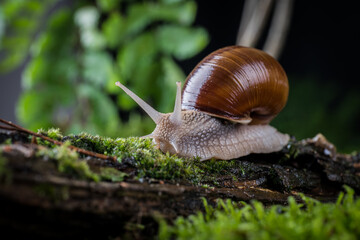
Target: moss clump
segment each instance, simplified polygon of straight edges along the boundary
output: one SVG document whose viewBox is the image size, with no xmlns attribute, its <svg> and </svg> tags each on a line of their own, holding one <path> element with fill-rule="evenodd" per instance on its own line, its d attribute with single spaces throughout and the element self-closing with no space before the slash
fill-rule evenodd
<svg viewBox="0 0 360 240">
<path fill-rule="evenodd" d="M 39 134 L 47 136 L 55 140 L 60 141 L 62 140 L 64 136 L 62 134 L 59 128 L 49 128 L 48 130 L 40 129 L 36 132 Z M 42 139 L 38 137 L 37 140 L 40 143 L 44 145 L 48 144 L 52 144 L 50 143 L 49 143 L 45 140 Z M 31 136 L 30 137 L 31 139 Z"/>
<path fill-rule="evenodd" d="M 226 171 L 232 168 L 236 161 L 210 161 L 202 162 L 195 158 L 188 159 L 180 158 L 175 155 L 165 154 L 156 148 L 151 139 L 143 139 L 135 137 L 128 138 L 120 138 L 111 140 L 107 138 L 96 143 L 98 145 L 102 143 L 104 146 L 99 147 L 96 149 L 106 149 L 106 152 L 99 152 L 115 156 L 119 159 L 130 159 L 133 163 L 137 170 L 137 179 L 150 178 L 166 180 L 186 180 L 191 182 L 196 185 L 200 185 L 204 182 L 210 183 L 216 185 L 216 177 L 226 172 L 228 174 L 233 174 Z"/>
<path fill-rule="evenodd" d="M 59 128 L 51 128 L 45 132 L 45 131 L 41 129 L 37 132 L 40 134 L 46 133 L 47 136 L 53 139 L 57 140 L 61 140 L 63 137 L 63 136 Z"/>
<path fill-rule="evenodd" d="M 12 144 L 12 139 L 10 138 L 7 139 L 1 144 L 8 145 Z"/>
<path fill-rule="evenodd" d="M 270 239 L 360 239 L 360 229 L 358 226 L 360 219 L 360 199 L 354 199 L 354 191 L 346 186 L 347 194 L 341 193 L 336 203 L 322 203 L 318 201 L 302 195 L 304 204 L 296 203 L 293 197 L 289 197 L 288 206 L 282 206 L 274 205 L 269 208 L 265 208 L 262 203 L 255 201 L 249 204 L 243 202 L 239 204 L 233 203 L 229 200 L 225 202 L 220 200 L 216 209 L 213 208 L 204 201 L 206 213 L 199 213 L 186 218 L 180 217 L 176 220 L 173 226 L 167 225 L 164 220 L 160 220 L 159 239 Z"/>
<path fill-rule="evenodd" d="M 113 154 L 113 151 L 116 146 L 116 144 L 115 140 L 111 138 L 98 136 L 98 135 L 94 136 L 87 133 L 82 133 L 78 135 L 72 135 L 66 136 L 62 138 L 62 141 L 70 141 L 71 145 L 91 151 L 103 154 L 109 155 Z"/>
<path fill-rule="evenodd" d="M 61 132 L 59 128 L 51 128 L 47 130 L 41 129 L 38 130 L 37 133 L 43 135 L 48 136 L 48 137 L 57 141 L 62 141 L 63 137 L 64 137 Z M 36 140 L 38 144 L 51 148 L 58 146 L 52 143 L 39 137 L 37 137 Z M 29 136 L 29 140 L 31 141 L 32 140 L 32 136 Z"/>
<path fill-rule="evenodd" d="M 57 163 L 57 167 L 60 172 L 69 175 L 73 176 L 80 179 L 86 179 L 96 181 L 96 182 L 100 180 L 100 178 L 98 175 L 91 171 L 87 163 L 84 161 L 79 160 L 78 153 L 74 151 L 69 148 L 70 142 L 66 142 L 61 146 L 56 146 L 50 149 L 48 148 L 44 148 L 40 149 L 37 153 L 38 156 L 54 159 Z"/>
<path fill-rule="evenodd" d="M 57 165 L 57 168 L 59 172 L 81 180 L 89 180 L 97 182 L 103 180 L 116 182 L 123 181 L 127 174 L 120 171 L 114 168 L 108 167 L 102 167 L 92 170 L 87 162 L 83 159 L 79 158 L 80 156 L 77 152 L 69 148 L 68 146 L 72 145 L 104 154 L 110 152 L 112 153 L 116 146 L 116 141 L 109 138 L 104 138 L 97 136 L 92 136 L 84 133 L 78 136 L 63 136 L 58 129 L 51 129 L 47 131 L 40 130 L 39 133 L 46 135 L 53 139 L 60 140 L 66 140 L 64 144 L 61 146 L 54 145 L 46 141 L 39 141 L 39 143 L 51 148 L 43 148 L 38 151 L 37 155 L 45 158 L 49 158 L 55 160 Z"/>
<path fill-rule="evenodd" d="M 120 182 L 124 180 L 124 177 L 128 176 L 127 174 L 117 170 L 117 169 L 109 167 L 103 167 L 101 168 L 100 169 L 100 174 L 99 174 L 102 180 L 106 180 L 114 182 Z"/>
<path fill-rule="evenodd" d="M 63 136 L 58 130 L 51 129 L 47 132 L 42 130 L 41 133 L 57 140 L 65 141 L 69 141 L 71 145 L 98 153 L 117 157 L 119 162 L 126 160 L 132 164 L 136 169 L 136 176 L 138 179 L 149 178 L 165 180 L 184 180 L 189 181 L 195 185 L 209 184 L 217 187 L 217 177 L 226 175 L 234 179 L 249 173 L 251 168 L 241 161 L 231 160 L 233 161 L 206 161 L 202 162 L 195 158 L 189 159 L 180 158 L 174 155 L 165 154 L 156 148 L 151 139 L 144 139 L 136 137 L 122 138 L 113 139 L 108 137 L 94 136 L 86 133 L 82 133 L 78 135 Z M 108 181 L 113 178 L 111 177 L 102 177 Z M 233 171 L 237 168 L 237 172 Z"/>
</svg>

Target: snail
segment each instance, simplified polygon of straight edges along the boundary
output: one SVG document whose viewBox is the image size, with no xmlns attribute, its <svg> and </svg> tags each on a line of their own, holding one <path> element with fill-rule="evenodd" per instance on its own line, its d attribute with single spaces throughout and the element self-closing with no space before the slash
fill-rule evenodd
<svg viewBox="0 0 360 240">
<path fill-rule="evenodd" d="M 184 157 L 199 157 L 201 161 L 213 158 L 225 160 L 237 158 L 253 153 L 267 153 L 279 151 L 289 142 L 289 135 L 281 133 L 268 124 L 282 109 L 286 103 L 289 89 L 287 77 L 282 67 L 273 57 L 258 49 L 238 46 L 228 46 L 220 49 L 205 57 L 194 69 L 187 78 L 181 94 L 181 83 L 177 81 L 177 90 L 174 111 L 166 114 L 158 112 L 119 82 L 115 84 L 123 89 L 152 119 L 156 124 L 154 131 L 145 137 L 151 137 L 161 151 Z"/>
</svg>

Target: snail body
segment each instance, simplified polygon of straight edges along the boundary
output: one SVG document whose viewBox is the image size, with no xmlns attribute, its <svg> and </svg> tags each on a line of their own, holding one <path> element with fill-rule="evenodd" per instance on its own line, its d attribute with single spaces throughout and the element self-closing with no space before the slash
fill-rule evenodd
<svg viewBox="0 0 360 240">
<path fill-rule="evenodd" d="M 157 125 L 154 131 L 149 135 L 163 152 L 167 152 L 184 157 L 198 157 L 202 160 L 214 158 L 226 160 L 241 157 L 253 153 L 267 153 L 281 150 L 289 142 L 289 135 L 281 133 L 268 124 L 281 110 L 286 104 L 288 93 L 288 82 L 285 72 L 277 61 L 267 54 L 257 49 L 235 46 L 230 46 L 213 52 L 201 61 L 190 74 L 181 93 L 181 86 L 178 82 L 174 111 L 167 114 L 159 113 L 119 82 L 115 83 L 138 103 Z"/>
<path fill-rule="evenodd" d="M 269 125 L 245 125 L 228 123 L 204 113 L 192 110 L 183 111 L 182 118 L 182 125 L 175 127 L 169 119 L 171 115 L 164 116 L 153 132 L 152 135 L 159 147 L 164 152 L 168 152 L 172 154 L 176 154 L 183 157 L 199 157 L 203 160 L 212 158 L 228 160 L 247 155 L 251 153 L 267 153 L 281 150 L 282 147 L 287 144 L 288 138 Z"/>
</svg>

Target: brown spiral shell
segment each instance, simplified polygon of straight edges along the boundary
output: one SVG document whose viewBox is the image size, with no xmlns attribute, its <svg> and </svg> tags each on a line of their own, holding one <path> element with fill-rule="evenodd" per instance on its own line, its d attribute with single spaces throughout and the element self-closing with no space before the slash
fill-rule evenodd
<svg viewBox="0 0 360 240">
<path fill-rule="evenodd" d="M 218 50 L 205 57 L 194 69 L 187 78 L 182 93 L 182 110 L 198 110 L 214 116 L 236 122 L 241 122 L 251 118 L 250 124 L 267 124 L 280 112 L 285 105 L 288 97 L 289 86 L 286 74 L 279 62 L 266 53 L 260 50 L 252 48 L 237 46 L 230 46 Z"/>
</svg>

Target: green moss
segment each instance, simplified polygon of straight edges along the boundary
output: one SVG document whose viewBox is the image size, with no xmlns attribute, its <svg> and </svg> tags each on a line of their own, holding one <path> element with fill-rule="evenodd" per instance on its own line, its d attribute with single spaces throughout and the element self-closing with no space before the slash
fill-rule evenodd
<svg viewBox="0 0 360 240">
<path fill-rule="evenodd" d="M 98 175 L 91 171 L 88 165 L 85 161 L 79 159 L 78 153 L 68 147 L 70 144 L 70 142 L 66 142 L 61 146 L 56 146 L 50 149 L 48 148 L 43 148 L 38 151 L 37 154 L 39 156 L 45 157 L 53 159 L 57 162 L 57 165 L 59 172 L 69 175 L 73 176 L 80 179 L 86 179 L 95 181 L 99 181 L 101 179 Z"/>
<path fill-rule="evenodd" d="M 104 168 L 100 168 L 100 174 L 99 174 L 102 180 L 106 180 L 114 182 L 120 182 L 124 180 L 124 176 L 125 178 L 127 175 L 127 174 L 120 171 L 114 168 L 108 167 L 102 167 Z"/>
<path fill-rule="evenodd" d="M 354 199 L 354 191 L 346 186 L 346 194 L 342 193 L 340 194 L 336 203 L 322 203 L 318 201 L 302 195 L 303 203 L 297 203 L 293 197 L 289 197 L 288 202 L 288 206 L 280 206 L 276 205 L 266 208 L 259 201 L 254 201 L 250 204 L 244 203 L 234 203 L 229 200 L 225 202 L 220 199 L 217 209 L 207 205 L 207 201 L 204 201 L 206 212 L 190 216 L 186 218 L 180 217 L 176 220 L 173 226 L 168 225 L 164 220 L 160 220 L 159 239 L 270 239 L 360 239 L 360 229 L 358 226 L 360 219 L 360 199 Z"/>
<path fill-rule="evenodd" d="M 57 141 L 61 141 L 63 138 L 63 136 L 59 128 L 49 128 L 48 130 L 40 129 L 36 132 L 39 134 L 41 134 L 47 136 L 52 139 L 56 140 Z M 46 146 L 51 148 L 57 146 L 49 142 L 38 137 L 36 139 L 38 144 Z"/>
<path fill-rule="evenodd" d="M 12 144 L 12 139 L 10 138 L 7 139 L 1 144 L 8 145 Z"/>
<path fill-rule="evenodd" d="M 174 181 L 183 180 L 189 181 L 196 185 L 209 184 L 213 186 L 217 186 L 217 176 L 229 175 L 232 179 L 236 179 L 240 176 L 251 173 L 251 168 L 240 161 L 233 160 L 231 161 L 224 161 L 214 160 L 202 162 L 195 158 L 188 159 L 180 158 L 174 155 L 165 154 L 156 148 L 151 139 L 144 139 L 136 137 L 122 138 L 111 138 L 91 135 L 86 133 L 82 133 L 78 135 L 63 136 L 60 140 L 61 133 L 57 130 L 49 129 L 50 133 L 42 130 L 43 134 L 58 140 L 69 141 L 71 145 L 98 153 L 117 157 L 119 162 L 126 160 L 132 163 L 136 169 L 136 177 L 139 179 L 150 178 Z M 111 176 L 107 177 L 105 173 L 99 177 L 106 180 L 113 180 Z M 66 161 L 61 161 L 61 163 L 65 162 L 69 165 L 70 160 Z M 65 169 L 73 169 L 73 166 L 71 166 Z M 234 173 L 234 169 L 240 170 Z M 94 177 L 90 173 L 90 179 Z M 124 178 L 121 175 L 119 179 Z M 85 168 L 82 172 L 87 171 Z M 78 165 L 75 169 L 79 169 Z M 84 172 L 80 175 L 84 176 Z"/>
<path fill-rule="evenodd" d="M 47 132 L 47 136 L 53 139 L 60 140 L 63 138 L 63 137 L 62 133 L 61 133 L 59 128 L 50 128 Z"/>
<path fill-rule="evenodd" d="M 82 133 L 78 135 L 71 135 L 63 137 L 63 140 L 66 140 L 71 142 L 71 144 L 77 147 L 104 154 L 108 154 L 113 152 L 113 149 L 116 145 L 114 139 L 109 138 L 105 137 L 95 136 L 85 133 Z"/>
</svg>

